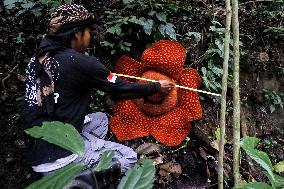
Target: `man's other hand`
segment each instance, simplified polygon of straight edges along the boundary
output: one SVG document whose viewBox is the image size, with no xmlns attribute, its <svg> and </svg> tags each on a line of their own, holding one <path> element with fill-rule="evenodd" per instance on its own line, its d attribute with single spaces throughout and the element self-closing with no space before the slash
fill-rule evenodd
<svg viewBox="0 0 284 189">
<path fill-rule="evenodd" d="M 168 94 L 174 87 L 175 85 L 172 83 L 166 80 L 159 80 L 159 82 L 161 86 L 161 92 Z"/>
</svg>

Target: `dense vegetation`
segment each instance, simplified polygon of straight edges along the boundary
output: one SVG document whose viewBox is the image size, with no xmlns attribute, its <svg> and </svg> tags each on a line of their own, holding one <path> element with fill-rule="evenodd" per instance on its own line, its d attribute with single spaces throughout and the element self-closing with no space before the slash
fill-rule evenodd
<svg viewBox="0 0 284 189">
<path fill-rule="evenodd" d="M 26 146 L 20 115 L 23 105 L 23 89 L 24 71 L 29 59 L 34 52 L 47 27 L 48 13 L 62 3 L 74 2 L 82 4 L 96 15 L 97 20 L 101 22 L 103 26 L 95 35 L 88 53 L 96 56 L 108 67 L 112 69 L 118 57 L 124 54 L 128 54 L 138 59 L 145 48 L 159 39 L 177 39 L 189 50 L 185 67 L 193 67 L 198 70 L 202 78 L 202 89 L 213 92 L 221 93 L 222 66 L 224 51 L 223 43 L 224 39 L 225 9 L 223 1 L 192 0 L 179 1 L 165 0 L 121 0 L 72 1 L 48 0 L 5 0 L 0 2 L 0 29 L 1 57 L 0 62 L 1 94 L 0 105 L 1 145 L 0 162 L 1 188 L 22 188 L 41 177 L 30 170 L 21 156 Z M 284 113 L 283 109 L 284 81 L 284 2 L 280 0 L 275 2 L 257 1 L 240 1 L 240 36 L 241 62 L 240 85 L 242 106 L 241 113 L 242 136 L 255 136 L 261 139 L 258 148 L 268 153 L 273 165 L 284 159 L 283 141 L 284 129 Z M 201 95 L 204 114 L 203 118 L 195 123 L 195 129 L 184 144 L 175 148 L 162 147 L 160 155 L 165 163 L 179 164 L 183 173 L 176 173 L 165 174 L 162 167 L 158 167 L 155 188 L 171 188 L 176 187 L 185 188 L 190 186 L 201 187 L 205 185 L 212 188 L 216 187 L 216 161 L 218 150 L 215 145 L 219 135 L 219 117 L 220 99 Z M 241 172 L 244 180 L 248 182 L 254 181 L 269 182 L 258 165 L 242 153 Z M 226 187 L 232 187 L 232 169 L 231 165 L 232 153 L 231 120 L 228 116 L 228 129 L 226 149 L 225 166 Z M 113 103 L 105 93 L 94 91 L 91 107 L 94 111 L 105 111 L 111 115 Z M 229 84 L 227 104 L 227 116 L 232 114 L 232 58 L 229 59 Z M 145 142 L 153 142 L 153 138 L 147 138 L 124 143 L 134 148 Z M 109 134 L 109 140 L 116 140 L 113 136 Z"/>
</svg>

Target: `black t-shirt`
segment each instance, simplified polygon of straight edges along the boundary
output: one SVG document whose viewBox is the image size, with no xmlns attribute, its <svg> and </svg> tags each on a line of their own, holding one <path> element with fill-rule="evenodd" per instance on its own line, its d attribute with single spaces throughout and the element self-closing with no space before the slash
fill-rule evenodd
<svg viewBox="0 0 284 189">
<path fill-rule="evenodd" d="M 142 98 L 160 91 L 161 87 L 159 83 L 140 84 L 136 83 L 130 83 L 120 79 L 115 76 L 96 58 L 79 53 L 72 49 L 66 49 L 51 55 L 54 61 L 54 72 L 51 74 L 54 81 L 54 114 L 53 119 L 74 125 L 79 132 L 81 132 L 83 124 L 84 118 L 87 113 L 91 97 L 91 90 L 95 88 L 102 91 L 110 93 L 118 99 L 127 99 Z M 32 58 L 27 69 L 26 90 L 25 100 L 26 104 L 25 112 L 23 113 L 25 129 L 34 126 L 40 126 L 43 121 L 47 121 L 51 119 L 42 110 L 37 101 L 37 94 L 36 92 L 38 88 L 36 81 L 35 68 L 35 58 Z M 57 159 L 65 157 L 72 153 L 59 147 L 39 139 L 33 139 L 32 138 L 28 155 L 30 162 L 33 166 L 54 161 Z"/>
</svg>

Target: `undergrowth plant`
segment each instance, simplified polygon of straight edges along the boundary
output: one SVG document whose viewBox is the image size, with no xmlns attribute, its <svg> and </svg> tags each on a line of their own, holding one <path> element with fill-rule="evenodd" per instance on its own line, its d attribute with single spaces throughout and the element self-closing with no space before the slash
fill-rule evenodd
<svg viewBox="0 0 284 189">
<path fill-rule="evenodd" d="M 269 157 L 265 152 L 257 150 L 256 148 L 258 144 L 261 140 L 255 137 L 243 137 L 240 144 L 241 147 L 246 153 L 249 156 L 255 161 L 265 170 L 264 173 L 267 177 L 269 179 L 270 185 L 266 183 L 260 182 L 245 183 L 243 186 L 234 189 L 280 189 L 284 188 L 284 178 L 277 174 L 275 173 L 279 173 L 284 171 L 284 161 L 279 162 L 273 166 Z"/>
<path fill-rule="evenodd" d="M 25 132 L 33 137 L 38 138 L 45 140 L 50 143 L 60 146 L 60 147 L 70 151 L 78 156 L 82 156 L 84 152 L 84 144 L 82 136 L 78 132 L 72 125 L 63 123 L 58 121 L 54 121 L 52 122 L 43 122 L 43 125 L 41 127 L 37 126 L 25 130 Z M 131 169 L 127 171 L 125 176 L 124 176 L 119 184 L 118 189 L 149 189 L 153 187 L 155 168 L 152 160 L 144 160 L 142 165 L 137 164 Z M 26 189 L 61 189 L 67 184 L 81 171 L 87 167 L 84 163 L 71 163 L 71 164 L 60 169 L 49 175 L 44 177 L 28 186 Z M 91 171 L 96 172 L 107 169 L 111 166 L 114 153 L 112 150 L 107 152 L 103 152 L 99 162 Z"/>
<path fill-rule="evenodd" d="M 263 89 L 262 92 L 264 96 L 265 100 L 265 103 L 268 108 L 269 106 L 270 113 L 273 113 L 276 109 L 283 108 L 283 105 L 282 96 L 278 94 L 274 91 L 269 90 L 265 89 Z"/>
<path fill-rule="evenodd" d="M 206 65 L 201 68 L 202 75 L 201 75 L 203 83 L 207 91 L 208 90 L 214 92 L 219 92 L 220 94 L 221 88 L 222 88 L 221 83 L 223 72 L 222 63 L 223 65 L 224 49 L 224 36 L 225 28 L 218 22 L 213 20 L 212 24 L 213 24 L 210 28 L 211 33 L 209 33 L 209 37 L 211 38 L 211 42 L 207 50 L 203 56 L 203 59 L 206 63 Z M 228 87 L 232 87 L 232 60 L 230 57 L 229 62 L 228 84 Z M 230 49 L 230 54 L 231 56 L 232 52 Z"/>
<path fill-rule="evenodd" d="M 16 16 L 19 16 L 24 13 L 30 12 L 36 16 L 41 16 L 43 11 L 44 11 L 44 8 L 48 8 L 49 11 L 51 11 L 58 7 L 59 6 L 64 3 L 72 3 L 72 0 L 40 0 L 36 1 L 28 0 L 4 0 L 4 5 L 6 9 L 14 9 L 17 11 Z"/>
<path fill-rule="evenodd" d="M 123 8 L 119 10 L 118 8 L 113 9 L 109 9 L 104 12 L 104 15 L 107 21 L 108 19 L 106 32 L 110 35 L 108 35 L 106 41 L 101 42 L 101 45 L 107 48 L 113 54 L 120 52 L 129 52 L 134 44 L 134 43 L 145 44 L 143 43 L 150 44 L 157 40 L 162 39 L 176 39 L 177 35 L 174 24 L 170 23 L 168 19 L 169 15 L 176 12 L 178 8 L 176 4 L 170 0 L 166 1 L 160 1 L 128 0 L 123 0 Z"/>
</svg>

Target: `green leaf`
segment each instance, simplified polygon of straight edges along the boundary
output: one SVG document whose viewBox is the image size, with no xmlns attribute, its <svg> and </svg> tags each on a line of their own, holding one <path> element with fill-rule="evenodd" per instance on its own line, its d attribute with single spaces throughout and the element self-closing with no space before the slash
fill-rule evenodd
<svg viewBox="0 0 284 189">
<path fill-rule="evenodd" d="M 267 176 L 270 182 L 274 188 L 283 188 L 284 186 L 284 178 L 276 174 L 274 174 L 274 179 L 267 173 L 269 172 L 264 172 L 265 176 Z"/>
<path fill-rule="evenodd" d="M 241 187 L 235 187 L 232 189 L 273 189 L 273 187 L 265 183 L 259 182 L 254 182 L 252 183 L 245 184 Z"/>
<path fill-rule="evenodd" d="M 167 23 L 166 22 L 167 17 L 166 14 L 162 13 L 161 13 L 156 13 L 155 15 L 159 21 Z"/>
<path fill-rule="evenodd" d="M 280 188 L 284 188 L 284 178 L 282 176 L 275 174 L 274 173 L 275 181 L 275 186 Z"/>
<path fill-rule="evenodd" d="M 165 34 L 167 35 L 172 39 L 176 40 L 176 33 L 174 27 L 174 25 L 170 23 L 167 23 L 165 29 Z"/>
<path fill-rule="evenodd" d="M 134 0 L 123 0 L 123 4 L 126 5 L 134 2 Z"/>
<path fill-rule="evenodd" d="M 144 160 L 143 164 L 141 166 L 137 164 L 131 169 L 126 172 L 126 174 L 122 179 L 118 187 L 118 189 L 151 189 L 153 186 L 154 179 L 155 173 L 155 168 L 152 160 Z"/>
<path fill-rule="evenodd" d="M 109 28 L 108 28 L 106 32 L 114 34 L 120 35 L 122 30 L 121 28 L 121 24 L 117 24 L 113 26 Z"/>
<path fill-rule="evenodd" d="M 46 176 L 39 180 L 33 183 L 24 189 L 61 189 L 67 184 L 82 170 L 86 167 L 83 163 L 79 163 L 81 164 L 71 164 L 62 168 L 51 174 L 47 176 Z"/>
<path fill-rule="evenodd" d="M 283 172 L 284 170 L 284 161 L 282 161 L 278 162 L 275 166 L 274 164 L 274 170 L 279 173 Z"/>
<path fill-rule="evenodd" d="M 8 9 L 11 9 L 15 7 L 15 2 L 18 0 L 4 0 L 4 7 Z"/>
<path fill-rule="evenodd" d="M 146 21 L 146 19 L 142 17 L 143 18 L 138 19 L 141 21 L 141 25 L 143 26 L 144 31 L 147 35 L 151 35 L 154 23 L 155 22 L 151 19 L 147 19 Z"/>
<path fill-rule="evenodd" d="M 99 162 L 93 169 L 94 172 L 98 172 L 102 170 L 107 169 L 112 165 L 112 159 L 114 155 L 114 151 L 106 151 L 108 152 L 103 152 Z"/>
<path fill-rule="evenodd" d="M 189 37 L 193 36 L 195 40 L 196 43 L 199 43 L 201 39 L 201 33 L 197 32 L 188 32 L 184 35 L 187 35 Z"/>
<path fill-rule="evenodd" d="M 84 144 L 83 139 L 79 133 L 75 128 L 75 127 L 69 124 L 65 124 L 61 122 L 57 121 L 52 121 L 54 122 L 43 122 L 43 123 L 42 127 L 37 126 L 25 130 L 26 133 L 36 138 L 40 138 L 47 141 L 48 142 L 59 146 L 81 156 L 83 155 L 84 151 Z"/>
<path fill-rule="evenodd" d="M 268 156 L 265 152 L 255 149 L 256 146 L 260 140 L 255 137 L 245 137 L 241 139 L 240 145 L 245 152 L 262 167 L 266 170 L 271 177 L 272 181 L 274 182 L 275 180 L 273 172 L 273 168 L 274 169 L 270 160 Z"/>
<path fill-rule="evenodd" d="M 25 9 L 30 9 L 36 4 L 34 3 L 29 1 L 29 2 L 21 4 L 21 7 Z"/>
</svg>

